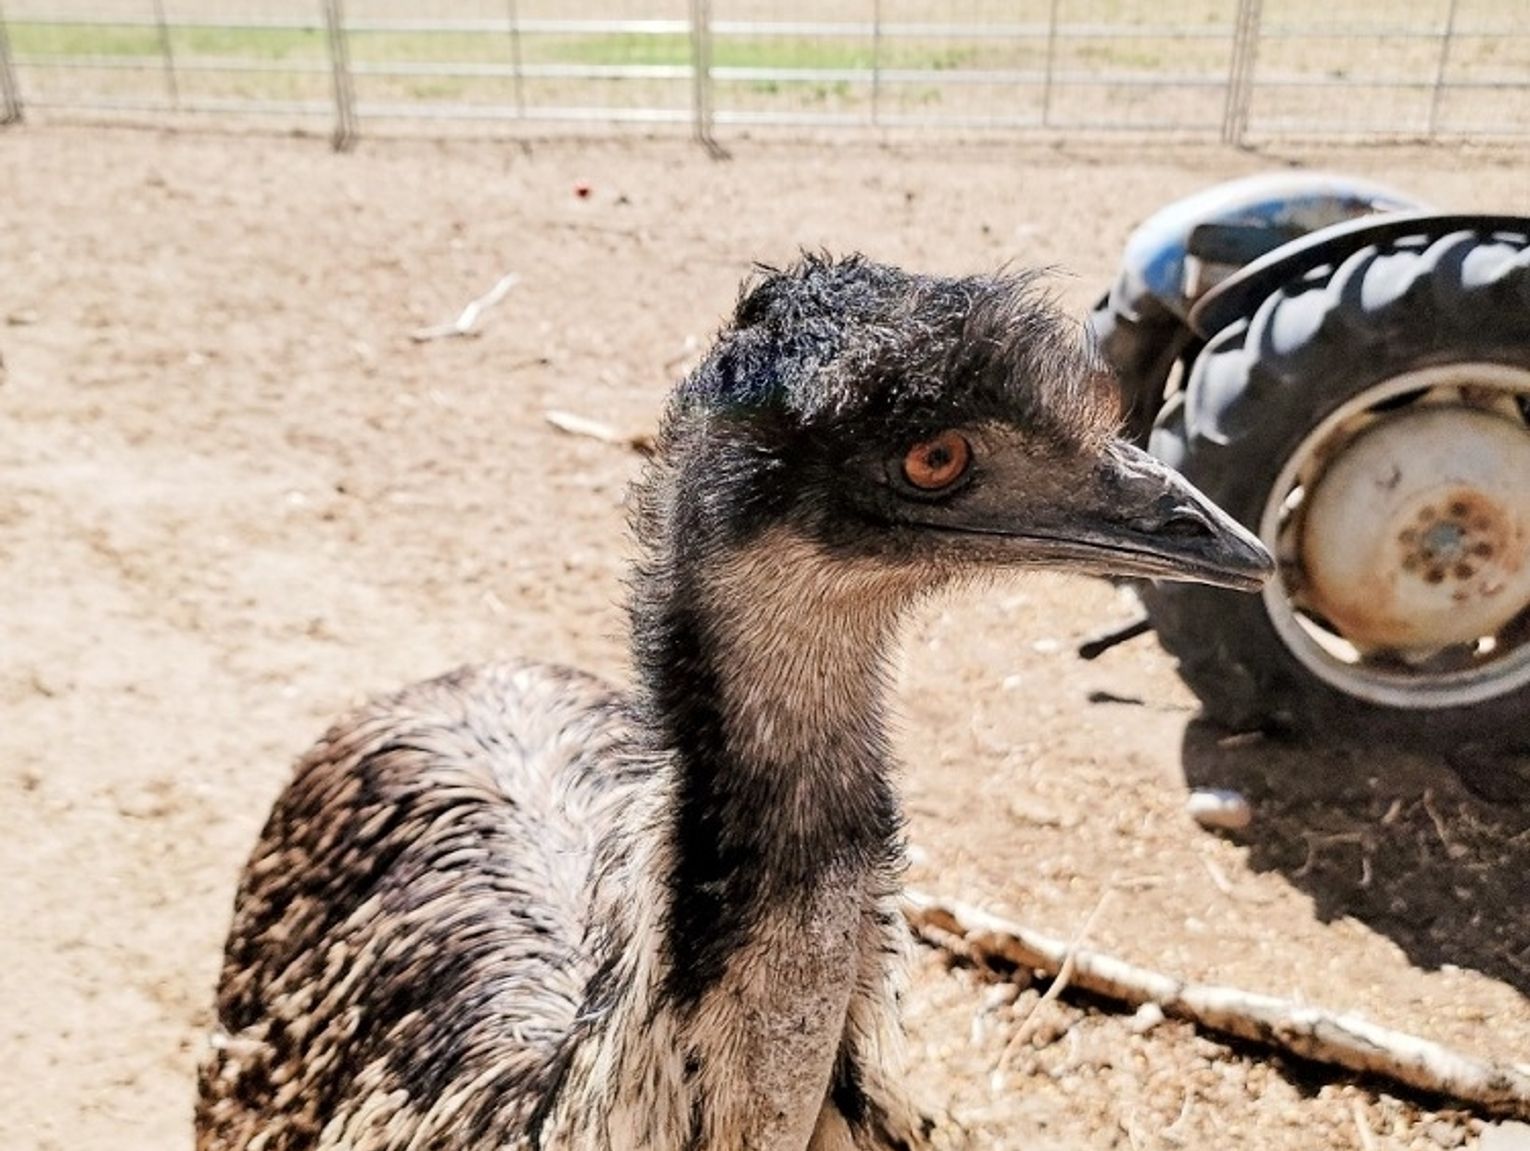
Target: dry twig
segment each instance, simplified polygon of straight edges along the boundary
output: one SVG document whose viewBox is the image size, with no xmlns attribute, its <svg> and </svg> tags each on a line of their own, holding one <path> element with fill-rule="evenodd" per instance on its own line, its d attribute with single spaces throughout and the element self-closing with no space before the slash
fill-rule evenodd
<svg viewBox="0 0 1530 1151">
<path fill-rule="evenodd" d="M 1013 1052 L 1029 1038 L 1040 1011 L 1048 1003 L 1058 998 L 1071 982 L 1076 966 L 1076 958 L 1114 889 L 1107 887 L 1078 931 L 1069 942 L 1055 978 L 1044 994 L 1039 997 L 1019 1023 L 1014 1033 L 1001 1052 L 995 1068 L 1001 1072 L 1007 1068 Z"/>
<path fill-rule="evenodd" d="M 1374 1134 L 1370 1126 L 1363 1107 L 1358 1099 L 1351 1099 L 1351 1111 L 1361 1146 L 1361 1151 L 1377 1151 L 1377 1145 Z"/>
<path fill-rule="evenodd" d="M 627 448 L 645 457 L 652 455 L 655 449 L 654 439 L 650 434 L 639 432 L 622 432 L 602 422 L 562 410 L 551 409 L 544 412 L 544 417 L 549 424 L 565 433 L 595 439 L 602 442 Z"/>
<path fill-rule="evenodd" d="M 414 342 L 421 343 L 443 338 L 475 336 L 477 323 L 483 313 L 496 304 L 519 282 L 519 276 L 513 272 L 504 276 L 486 293 L 470 302 L 454 320 L 446 323 L 416 330 L 410 336 Z"/>
<path fill-rule="evenodd" d="M 1088 992 L 1134 1006 L 1152 1001 L 1168 1013 L 1208 1030 L 1281 1049 L 1302 1058 L 1384 1078 L 1419 1090 L 1475 1104 L 1482 1111 L 1530 1120 L 1530 1066 L 1482 1060 L 1408 1034 L 1384 1028 L 1363 1019 L 1229 987 L 1190 983 L 1036 932 L 973 907 L 941 901 L 910 890 L 904 911 L 917 934 L 936 941 L 942 933 L 960 938 L 971 957 L 1056 975 L 1071 961 L 1071 984 Z"/>
</svg>

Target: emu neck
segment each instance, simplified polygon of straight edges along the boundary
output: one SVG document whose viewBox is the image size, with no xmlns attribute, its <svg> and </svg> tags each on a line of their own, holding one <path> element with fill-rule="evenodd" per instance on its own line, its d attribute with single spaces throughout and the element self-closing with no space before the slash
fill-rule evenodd
<svg viewBox="0 0 1530 1151">
<path fill-rule="evenodd" d="M 833 560 L 799 537 L 776 531 L 690 567 L 671 563 L 669 585 L 637 615 L 638 645 L 651 717 L 673 765 L 665 847 L 652 874 L 662 907 L 653 991 L 657 1019 L 669 1018 L 692 1074 L 695 1146 L 770 1150 L 805 1147 L 824 1107 L 855 990 L 874 983 L 886 949 L 880 928 L 899 853 L 899 813 L 890 782 L 884 722 L 884 661 L 899 606 L 880 570 Z"/>
<path fill-rule="evenodd" d="M 716 984 L 734 954 L 746 947 L 774 905 L 807 906 L 828 885 L 847 890 L 887 869 L 896 857 L 899 815 L 888 777 L 884 712 L 884 664 L 900 606 L 880 573 L 829 559 L 799 537 L 778 530 L 689 570 L 680 567 L 666 597 L 646 617 L 656 634 L 641 637 L 650 706 L 676 761 L 676 816 L 668 943 L 676 960 L 669 991 L 680 1002 L 693 1002 Z"/>
<path fill-rule="evenodd" d="M 745 778 L 784 800 L 847 798 L 884 771 L 887 758 L 884 711 L 886 653 L 896 624 L 897 604 L 879 571 L 859 572 L 847 561 L 833 562 L 800 537 L 778 530 L 731 554 L 696 581 L 700 605 L 696 623 L 699 655 L 715 679 L 715 716 L 724 740 L 721 748 L 690 746 L 680 733 L 680 750 L 696 773 Z M 792 802 L 776 810 L 780 832 L 805 834 L 845 813 L 840 805 L 814 809 Z"/>
</svg>

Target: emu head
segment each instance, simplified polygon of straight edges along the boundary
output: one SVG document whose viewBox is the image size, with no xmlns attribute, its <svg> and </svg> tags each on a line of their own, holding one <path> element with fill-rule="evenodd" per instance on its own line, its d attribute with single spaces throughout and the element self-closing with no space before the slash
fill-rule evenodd
<svg viewBox="0 0 1530 1151">
<path fill-rule="evenodd" d="M 1119 408 L 1115 387 L 1084 348 L 1079 331 L 1039 292 L 1030 274 L 943 278 L 911 274 L 855 256 L 839 261 L 809 257 L 788 270 L 766 273 L 743 293 L 732 324 L 672 402 L 637 526 L 651 547 L 662 537 L 670 553 L 654 559 L 671 572 L 745 553 L 779 556 L 781 568 L 812 566 L 814 588 L 835 588 L 853 597 L 895 589 L 897 601 L 964 576 L 1017 568 L 1061 568 L 1080 572 L 1192 580 L 1241 589 L 1256 589 L 1271 572 L 1271 559 L 1259 542 L 1166 466 L 1118 438 Z"/>
</svg>

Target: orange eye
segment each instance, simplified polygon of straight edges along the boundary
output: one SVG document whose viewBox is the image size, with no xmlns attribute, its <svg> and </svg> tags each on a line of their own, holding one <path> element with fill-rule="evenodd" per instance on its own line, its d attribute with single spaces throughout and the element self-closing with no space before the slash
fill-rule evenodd
<svg viewBox="0 0 1530 1151">
<path fill-rule="evenodd" d="M 964 475 L 970 463 L 971 451 L 968 441 L 958 432 L 946 431 L 929 440 L 915 444 L 907 453 L 903 462 L 904 475 L 910 484 L 925 491 L 937 491 L 948 487 Z"/>
</svg>

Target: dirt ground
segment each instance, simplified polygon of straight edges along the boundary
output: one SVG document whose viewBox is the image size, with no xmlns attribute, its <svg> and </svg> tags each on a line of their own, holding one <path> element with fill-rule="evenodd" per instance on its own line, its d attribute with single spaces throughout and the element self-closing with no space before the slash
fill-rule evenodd
<svg viewBox="0 0 1530 1151">
<path fill-rule="evenodd" d="M 1127 230 L 1151 208 L 1216 179 L 1296 162 L 1383 178 L 1447 206 L 1530 211 L 1523 151 L 1369 150 L 1291 156 L 1180 148 L 739 143 L 721 164 L 680 142 L 372 142 L 341 158 L 317 140 L 32 127 L 0 134 L 0 707 L 0 1045 L 0 1147 L 81 1151 L 189 1148 L 191 1092 L 236 876 L 292 759 L 337 711 L 366 694 L 502 652 L 564 661 L 623 678 L 621 494 L 638 461 L 623 449 L 558 433 L 542 417 L 556 407 L 638 430 L 651 426 L 669 382 L 717 326 L 752 260 L 787 261 L 800 248 L 856 249 L 930 271 L 988 270 L 1003 261 L 1059 265 L 1058 292 L 1079 312 L 1106 281 Z M 905 786 L 920 888 L 977 902 L 1061 936 L 1075 932 L 1104 898 L 1089 941 L 1161 970 L 1341 1008 L 1488 1056 L 1530 1057 L 1530 789 L 1511 771 L 1466 787 L 1444 762 L 1389 753 L 1341 752 L 1232 740 L 1195 722 L 1194 703 L 1151 638 L 1082 664 L 1071 647 L 1131 607 L 1104 583 L 1038 576 L 990 595 L 946 601 L 910 626 L 900 685 Z M 917 1080 L 991 1148 L 1446 1148 L 1475 1145 L 1483 1123 L 1465 1112 L 1204 1038 L 1173 1022 L 1137 1036 L 1124 1018 L 1064 995 L 999 1077 L 991 1070 L 1036 990 L 1006 1007 L 977 978 L 921 956 L 909 1009 Z M 1234 837 L 1201 830 L 1182 813 L 1188 786 L 1240 786 L 1254 801 L 1254 825 Z M 447 319 L 510 269 L 523 278 L 474 339 L 413 344 L 413 329 Z"/>
</svg>

